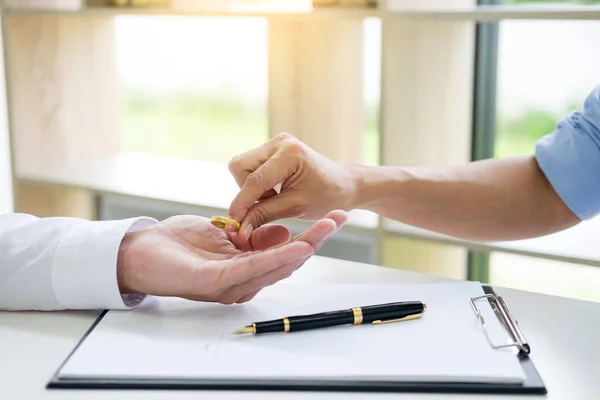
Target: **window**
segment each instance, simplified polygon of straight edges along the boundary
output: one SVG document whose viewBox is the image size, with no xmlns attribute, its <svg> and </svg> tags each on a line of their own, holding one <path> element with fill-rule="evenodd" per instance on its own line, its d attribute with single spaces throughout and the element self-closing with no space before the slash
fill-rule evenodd
<svg viewBox="0 0 600 400">
<path fill-rule="evenodd" d="M 584 99 L 594 87 L 600 83 L 600 54 L 594 50 L 597 46 L 594 39 L 600 36 L 600 22 L 592 21 L 506 21 L 500 23 L 498 60 L 497 129 L 495 155 L 501 157 L 532 153 L 534 143 L 541 137 L 553 131 L 556 123 L 574 110 L 582 108 Z"/>
<path fill-rule="evenodd" d="M 335 105 L 335 96 L 320 96 L 309 80 L 333 75 L 319 71 L 324 58 L 341 61 L 331 64 L 351 86 L 352 116 L 356 116 L 356 106 L 364 105 L 367 124 L 348 135 L 340 128 L 328 147 L 337 150 L 364 133 L 360 145 L 352 148 L 351 158 L 362 150 L 362 161 L 368 164 L 385 163 L 405 165 L 444 162 L 463 162 L 469 159 L 471 125 L 488 135 L 482 146 L 475 134 L 474 158 L 531 154 L 536 140 L 553 131 L 555 122 L 580 105 L 593 86 L 600 84 L 600 61 L 593 38 L 600 37 L 600 21 L 546 20 L 532 11 L 530 20 L 520 20 L 518 5 L 496 14 L 460 7 L 472 1 L 426 2 L 439 4 L 438 11 L 427 11 L 419 18 L 396 18 L 382 1 L 383 10 L 347 10 L 319 12 L 320 16 L 300 16 L 301 21 L 320 23 L 306 30 L 292 27 L 291 43 L 281 42 L 297 56 L 327 36 L 334 45 L 315 52 L 317 62 L 300 64 L 294 56 L 276 49 L 284 61 L 308 67 L 298 74 L 283 61 L 279 71 L 293 71 L 289 74 L 269 73 L 269 33 L 289 26 L 287 19 L 257 13 L 216 17 L 167 13 L 113 9 L 101 11 L 93 7 L 75 18 L 84 19 L 105 12 L 112 13 L 98 25 L 84 24 L 62 13 L 44 19 L 48 32 L 65 32 L 65 35 L 37 35 L 37 24 L 9 24 L 11 48 L 29 49 L 10 59 L 12 92 L 22 94 L 12 99 L 11 109 L 19 111 L 10 135 L 17 145 L 41 139 L 39 127 L 44 127 L 44 142 L 51 151 L 33 157 L 30 152 L 14 153 L 18 179 L 64 184 L 120 194 L 129 185 L 112 178 L 138 174 L 139 163 L 104 163 L 117 158 L 112 144 L 120 127 L 121 151 L 171 156 L 177 160 L 159 160 L 180 168 L 182 158 L 226 163 L 234 156 L 264 143 L 269 137 L 269 80 L 278 75 L 286 84 L 296 79 L 299 85 L 278 85 L 291 116 L 281 124 L 294 125 L 297 114 L 309 122 L 315 114 L 306 103 L 322 110 L 326 108 L 312 99 Z M 470 271 L 476 263 L 486 266 L 479 278 L 512 287 L 526 281 L 531 288 L 548 278 L 548 284 L 538 289 L 563 294 L 554 282 L 567 281 L 570 265 L 551 263 L 544 260 L 499 254 L 472 253 Z M 116 15 L 117 74 L 121 97 L 121 124 L 116 126 L 104 99 L 86 88 L 87 81 L 113 86 L 111 48 L 100 58 L 88 57 L 87 49 L 112 38 L 112 15 Z M 125 195 L 210 207 L 216 204 L 190 194 L 184 181 L 178 194 L 166 196 L 154 176 Z M 409 243 L 401 257 L 417 260 L 422 271 L 453 255 L 437 246 L 427 246 L 420 250 Z M 475 117 L 472 122 L 473 20 L 485 15 L 486 23 L 478 23 L 479 38 L 493 38 L 493 44 L 477 42 Z M 368 223 L 356 223 L 378 239 L 407 232 L 369 215 Z M 598 279 L 599 269 L 574 265 L 572 270 L 589 275 L 569 281 L 574 291 L 588 297 L 585 284 Z M 592 1 L 479 0 L 479 4 L 539 5 L 558 2 L 567 7 Z M 316 131 L 317 143 L 340 123 L 328 124 L 324 117 L 318 124 L 298 124 L 289 129 Z M 107 175 L 78 173 L 82 170 L 70 167 L 71 163 L 90 164 L 90 169 L 103 168 Z M 60 106 L 69 123 L 55 123 L 48 101 Z M 357 78 L 359 59 L 361 23 L 363 28 L 363 88 Z M 47 79 L 79 89 L 47 91 Z M 77 112 L 84 102 L 94 111 L 81 117 Z M 352 46 L 339 46 L 336 40 L 351 37 Z M 338 30 L 320 32 L 320 25 L 330 27 L 339 22 Z M 74 60 L 84 72 L 70 75 Z M 297 87 L 304 87 L 309 96 L 295 96 Z M 463 246 L 455 263 L 464 267 Z M 448 111 L 431 118 L 429 108 Z M 80 200 L 91 211 L 92 197 Z M 387 25 L 382 33 L 382 22 L 371 15 L 383 16 Z M 98 141 L 106 141 L 106 149 L 97 152 Z M 29 82 L 27 75 L 49 78 Z M 49 203 L 40 192 L 42 210 Z M 337 85 L 330 92 L 344 95 Z M 365 94 L 361 105 L 357 87 Z M 85 139 L 79 134 L 83 128 L 89 131 Z M 517 15 L 517 20 L 505 20 L 506 15 Z M 384 132 L 378 132 L 379 113 Z M 323 114 L 346 117 L 341 113 L 328 112 Z M 347 31 L 342 20 L 352 21 Z M 322 36 L 301 36 L 308 31 Z M 384 100 L 379 102 L 382 81 Z M 69 203 L 68 192 L 61 201 Z M 455 10 L 451 18 L 443 13 Z M 108 121 L 105 127 L 95 122 Z M 111 105 L 117 99 L 106 98 Z"/>
<path fill-rule="evenodd" d="M 494 156 L 499 157 L 533 154 L 535 142 L 541 137 L 554 131 L 557 122 L 573 111 L 582 109 L 584 99 L 594 87 L 600 83 L 600 55 L 594 50 L 598 47 L 593 38 L 600 36 L 600 21 L 504 21 L 499 23 L 497 66 L 496 129 Z M 489 273 L 490 281 L 496 284 L 553 294 L 569 296 L 589 300 L 600 300 L 597 289 L 600 285 L 600 268 L 493 252 L 490 256 Z"/>
<path fill-rule="evenodd" d="M 117 65 L 122 97 L 122 151 L 199 159 L 203 161 L 226 163 L 234 156 L 258 146 L 268 140 L 268 20 L 261 17 L 177 17 L 119 16 L 116 21 Z M 364 86 L 366 121 L 363 161 L 368 164 L 379 164 L 379 145 L 378 122 L 381 26 L 379 18 L 367 18 L 364 23 Z"/>
<path fill-rule="evenodd" d="M 381 20 L 378 18 L 365 18 L 364 24 L 364 98 L 366 110 L 366 128 L 363 152 L 363 159 L 366 164 L 373 165 L 380 165 L 379 153 L 380 139 L 378 120 L 379 122 L 380 99 L 381 59 Z"/>
<path fill-rule="evenodd" d="M 545 259 L 495 252 L 490 255 L 490 282 L 495 285 L 529 291 L 574 298 L 584 300 L 600 302 L 600 292 L 598 288 L 600 284 L 600 268 L 583 265 Z"/>
<path fill-rule="evenodd" d="M 116 23 L 117 60 L 122 99 L 122 151 L 137 152 L 198 159 L 206 161 L 227 163 L 233 156 L 264 143 L 268 138 L 267 99 L 268 88 L 267 61 L 267 22 L 265 18 L 174 17 L 118 16 Z"/>
</svg>

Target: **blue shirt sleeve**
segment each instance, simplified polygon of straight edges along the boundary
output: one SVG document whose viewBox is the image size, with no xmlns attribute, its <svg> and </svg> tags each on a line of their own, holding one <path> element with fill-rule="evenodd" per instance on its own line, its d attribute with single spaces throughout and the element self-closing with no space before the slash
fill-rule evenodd
<svg viewBox="0 0 600 400">
<path fill-rule="evenodd" d="M 582 220 L 590 219 L 600 213 L 600 85 L 589 94 L 584 103 L 583 112 L 579 111 L 574 112 L 558 123 L 554 132 L 543 137 L 535 144 L 535 156 L 538 164 L 554 189 L 570 210 Z"/>
</svg>

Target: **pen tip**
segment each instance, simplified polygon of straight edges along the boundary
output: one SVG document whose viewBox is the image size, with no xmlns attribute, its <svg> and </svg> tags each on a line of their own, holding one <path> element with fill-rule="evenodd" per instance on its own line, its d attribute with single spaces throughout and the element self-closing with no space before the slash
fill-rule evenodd
<svg viewBox="0 0 600 400">
<path fill-rule="evenodd" d="M 246 326 L 244 327 L 239 329 L 232 333 L 235 334 L 243 334 L 252 333 L 253 331 L 253 327 L 251 326 Z"/>
</svg>

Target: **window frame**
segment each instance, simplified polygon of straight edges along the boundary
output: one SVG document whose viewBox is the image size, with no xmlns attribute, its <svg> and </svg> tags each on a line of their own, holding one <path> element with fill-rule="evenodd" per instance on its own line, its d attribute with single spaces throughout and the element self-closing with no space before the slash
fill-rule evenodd
<svg viewBox="0 0 600 400">
<path fill-rule="evenodd" d="M 471 155 L 472 162 L 494 157 L 494 150 L 496 130 L 496 112 L 499 22 L 478 22 L 476 26 L 475 63 L 473 106 L 472 144 Z M 467 279 L 481 282 L 489 283 L 490 271 L 490 252 L 469 250 L 467 264 Z M 503 0 L 478 0 L 478 5 L 494 5 L 501 4 Z"/>
</svg>

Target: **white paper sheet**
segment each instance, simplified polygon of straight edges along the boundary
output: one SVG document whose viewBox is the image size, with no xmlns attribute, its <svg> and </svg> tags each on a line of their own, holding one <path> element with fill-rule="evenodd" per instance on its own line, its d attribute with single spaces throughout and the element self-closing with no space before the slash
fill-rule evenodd
<svg viewBox="0 0 600 400">
<path fill-rule="evenodd" d="M 149 298 L 135 311 L 110 311 L 83 342 L 58 373 L 60 378 L 101 378 L 260 379 L 351 379 L 409 381 L 485 382 L 517 384 L 524 380 L 523 371 L 513 350 L 492 350 L 469 303 L 470 297 L 484 294 L 480 284 L 473 282 L 398 285 L 281 283 L 263 290 L 251 303 L 229 306 L 168 298 Z M 299 332 L 258 335 L 232 335 L 233 331 L 249 323 L 295 315 L 321 312 L 388 302 L 413 300 L 427 302 L 427 311 L 421 319 L 382 325 L 345 326 Z M 496 340 L 505 341 L 507 337 L 486 300 L 477 304 L 482 307 L 488 326 Z"/>
</svg>

